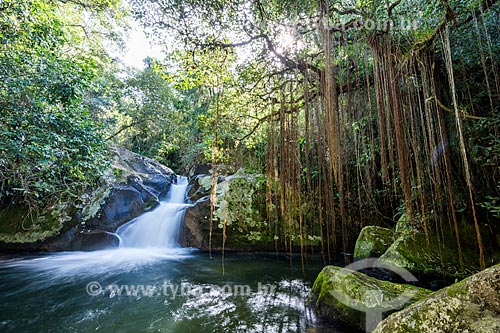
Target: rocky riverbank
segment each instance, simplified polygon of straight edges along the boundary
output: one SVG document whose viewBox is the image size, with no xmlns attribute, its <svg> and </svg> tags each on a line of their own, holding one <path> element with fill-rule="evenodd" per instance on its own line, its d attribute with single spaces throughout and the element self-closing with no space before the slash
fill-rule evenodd
<svg viewBox="0 0 500 333">
<path fill-rule="evenodd" d="M 119 147 L 113 147 L 110 151 L 110 167 L 105 173 L 100 186 L 89 190 L 73 202 L 47 208 L 43 211 L 34 213 L 22 207 L 4 207 L 0 212 L 0 251 L 5 252 L 36 251 L 91 250 L 117 246 L 119 241 L 112 233 L 121 225 L 157 206 L 162 195 L 166 193 L 175 178 L 174 172 L 168 168 L 153 160 L 139 155 Z"/>
<path fill-rule="evenodd" d="M 428 235 L 429 244 L 423 232 L 409 224 L 404 215 L 399 220 L 394 230 L 386 228 L 367 226 L 361 232 L 356 243 L 354 255 L 358 261 L 348 266 L 358 269 L 348 269 L 332 266 L 326 266 L 318 276 L 308 299 L 319 314 L 329 321 L 343 323 L 361 331 L 381 333 L 411 333 L 434 332 L 444 333 L 467 332 L 500 333 L 500 265 L 493 266 L 481 272 L 473 251 L 467 250 L 461 264 L 458 257 L 455 244 L 446 237 L 441 242 L 433 235 Z M 385 278 L 398 277 L 404 284 L 380 280 L 376 277 L 364 274 L 360 271 L 373 275 L 371 268 L 382 269 Z M 435 289 L 443 283 L 452 284 L 434 292 L 414 286 L 427 284 Z M 441 284 L 429 284 L 429 279 L 441 279 Z"/>
</svg>

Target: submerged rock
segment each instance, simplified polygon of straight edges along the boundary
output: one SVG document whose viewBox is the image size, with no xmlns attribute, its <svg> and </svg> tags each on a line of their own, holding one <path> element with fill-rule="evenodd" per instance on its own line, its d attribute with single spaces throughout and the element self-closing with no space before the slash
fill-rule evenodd
<svg viewBox="0 0 500 333">
<path fill-rule="evenodd" d="M 101 231 L 92 231 L 94 232 L 80 233 L 74 238 L 71 243 L 71 248 L 83 251 L 92 251 L 109 248 L 115 248 L 119 246 L 120 241 L 117 235 L 113 233 Z"/>
<path fill-rule="evenodd" d="M 374 331 L 376 333 L 418 333 L 425 332 L 448 333 L 464 332 L 475 333 L 495 333 L 500 332 L 500 265 L 496 265 L 478 273 L 462 281 L 438 291 L 427 298 L 401 311 L 391 315 L 380 323 Z"/>
<path fill-rule="evenodd" d="M 366 314 L 387 314 L 400 310 L 430 294 L 428 290 L 410 285 L 393 283 L 370 277 L 360 272 L 334 266 L 326 266 L 319 274 L 312 289 L 309 299 L 314 305 L 318 313 L 327 320 L 334 322 L 340 322 L 364 331 L 367 325 Z"/>
<path fill-rule="evenodd" d="M 394 234 L 393 230 L 386 228 L 375 226 L 367 226 L 362 229 L 356 241 L 354 253 L 354 258 L 362 259 L 372 257 L 378 257 L 382 255 L 390 246 L 394 241 Z"/>
</svg>

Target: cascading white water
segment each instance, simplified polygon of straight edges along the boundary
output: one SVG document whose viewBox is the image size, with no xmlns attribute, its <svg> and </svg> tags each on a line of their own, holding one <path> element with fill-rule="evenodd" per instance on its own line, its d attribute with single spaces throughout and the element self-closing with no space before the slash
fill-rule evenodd
<svg viewBox="0 0 500 333">
<path fill-rule="evenodd" d="M 120 239 L 120 248 L 85 252 L 62 252 L 49 254 L 45 256 L 33 258 L 32 260 L 16 259 L 3 263 L 3 267 L 14 267 L 30 269 L 43 273 L 46 285 L 52 280 L 46 277 L 52 276 L 55 284 L 60 276 L 83 276 L 99 274 L 115 274 L 119 272 L 130 272 L 144 265 L 163 260 L 180 260 L 191 256 L 192 248 L 181 248 L 176 241 L 185 210 L 190 205 L 184 203 L 188 184 L 187 177 L 177 177 L 177 184 L 172 184 L 165 200 L 154 210 L 146 213 L 120 227 L 116 232 Z"/>
<path fill-rule="evenodd" d="M 189 205 L 185 203 L 186 192 L 188 184 L 187 177 L 178 176 L 176 184 L 172 184 L 166 199 L 157 208 L 138 217 L 119 228 L 117 232 L 121 239 L 120 247 L 125 248 L 175 248 L 179 247 L 177 240 L 178 231 L 184 215 L 185 210 Z"/>
</svg>

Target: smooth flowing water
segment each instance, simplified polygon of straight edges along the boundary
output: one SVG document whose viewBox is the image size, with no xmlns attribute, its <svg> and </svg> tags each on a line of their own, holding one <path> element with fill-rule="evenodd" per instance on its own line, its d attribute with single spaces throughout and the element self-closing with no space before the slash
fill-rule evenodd
<svg viewBox="0 0 500 333">
<path fill-rule="evenodd" d="M 185 207 L 184 200 L 187 181 L 180 179 L 177 185 L 173 185 L 167 200 L 152 212 L 145 214 L 124 226 L 118 232 L 123 240 L 119 249 L 88 252 L 68 252 L 34 255 L 4 257 L 0 259 L 0 332 L 190 332 L 342 332 L 337 328 L 325 327 L 306 304 L 306 299 L 314 279 L 321 268 L 321 258 L 306 265 L 304 276 L 298 259 L 291 268 L 287 259 L 276 255 L 226 254 L 225 275 L 222 274 L 220 257 L 209 258 L 207 254 L 190 249 L 180 248 L 175 241 L 179 224 Z"/>
<path fill-rule="evenodd" d="M 188 185 L 188 181 L 187 177 L 178 176 L 176 184 L 172 184 L 165 201 L 160 203 L 159 207 L 152 211 L 144 214 L 119 228 L 117 232 L 121 240 L 120 247 L 131 248 L 177 248 L 178 245 L 176 240 L 179 228 L 183 218 L 185 210 L 189 205 L 185 203 L 186 190 Z"/>
</svg>

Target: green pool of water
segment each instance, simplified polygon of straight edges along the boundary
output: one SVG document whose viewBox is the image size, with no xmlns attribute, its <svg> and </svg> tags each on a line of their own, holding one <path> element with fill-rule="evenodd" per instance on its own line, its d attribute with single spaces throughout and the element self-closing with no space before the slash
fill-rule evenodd
<svg viewBox="0 0 500 333">
<path fill-rule="evenodd" d="M 291 267 L 288 259 L 272 255 L 226 254 L 224 276 L 222 272 L 220 254 L 209 258 L 207 254 L 185 249 L 170 250 L 146 249 L 121 249 L 108 251 L 59 253 L 0 259 L 0 296 L 1 300 L 0 323 L 0 332 L 216 332 L 343 332 L 321 322 L 305 302 L 315 277 L 322 267 L 322 258 L 309 259 L 303 274 L 299 257 Z"/>
</svg>

